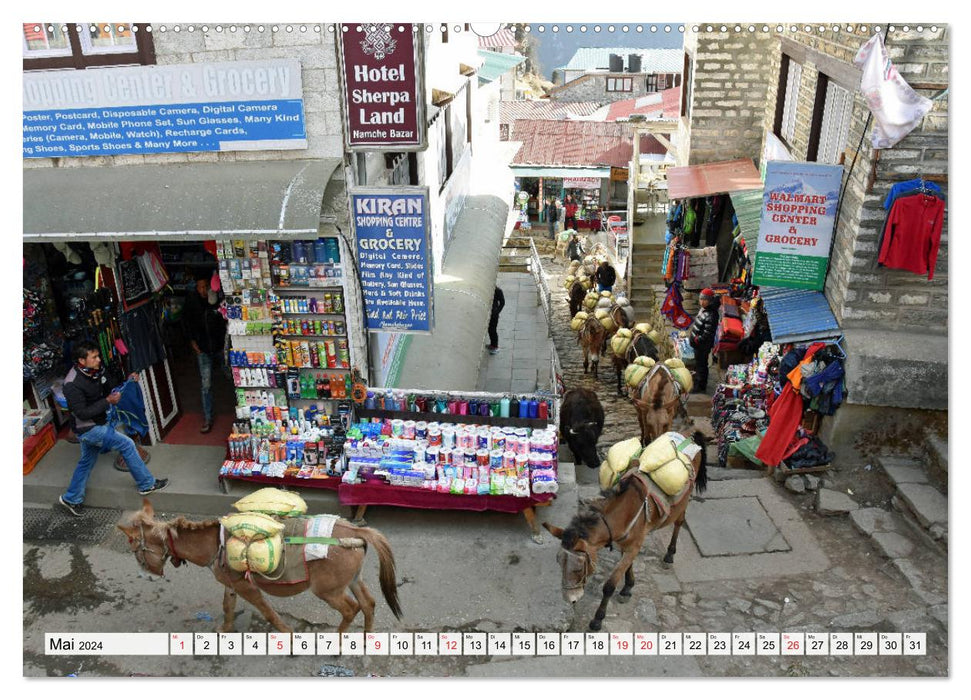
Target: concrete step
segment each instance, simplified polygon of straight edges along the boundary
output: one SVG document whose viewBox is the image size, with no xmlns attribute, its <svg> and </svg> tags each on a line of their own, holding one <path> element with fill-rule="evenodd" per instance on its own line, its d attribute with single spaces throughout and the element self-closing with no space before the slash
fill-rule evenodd
<svg viewBox="0 0 971 700">
<path fill-rule="evenodd" d="M 711 397 L 705 394 L 689 394 L 686 407 L 689 417 L 710 419 L 711 415 Z"/>
<path fill-rule="evenodd" d="M 893 506 L 906 515 L 911 515 L 935 540 L 946 541 L 948 532 L 948 508 L 947 497 L 931 485 L 918 483 L 898 483 L 897 488 L 897 495 L 892 500 Z"/>
<path fill-rule="evenodd" d="M 896 486 L 907 483 L 918 484 L 927 484 L 929 479 L 922 463 L 909 457 L 887 456 L 880 456 L 876 459 L 891 481 Z"/>
</svg>

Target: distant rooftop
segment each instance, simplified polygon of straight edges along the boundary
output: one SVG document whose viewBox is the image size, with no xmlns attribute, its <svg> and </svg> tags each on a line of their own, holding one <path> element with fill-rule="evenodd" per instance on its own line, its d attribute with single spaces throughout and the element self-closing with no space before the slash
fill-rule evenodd
<svg viewBox="0 0 971 700">
<path fill-rule="evenodd" d="M 621 56 L 623 61 L 623 71 L 627 72 L 629 68 L 629 55 L 634 54 L 641 55 L 641 73 L 681 73 L 683 69 L 684 53 L 681 49 L 667 49 L 611 48 L 597 48 L 586 47 L 579 48 L 567 64 L 563 66 L 563 70 L 574 71 L 609 71 L 609 56 L 613 54 Z"/>
<path fill-rule="evenodd" d="M 479 49 L 491 49 L 515 47 L 516 43 L 513 31 L 509 29 L 501 29 L 492 35 L 487 37 L 479 37 L 478 42 Z"/>
<path fill-rule="evenodd" d="M 595 112 L 601 107 L 601 103 L 596 101 L 576 102 L 560 102 L 544 99 L 540 100 L 500 101 L 500 123 L 510 123 L 518 119 L 549 120 L 585 117 Z"/>
</svg>

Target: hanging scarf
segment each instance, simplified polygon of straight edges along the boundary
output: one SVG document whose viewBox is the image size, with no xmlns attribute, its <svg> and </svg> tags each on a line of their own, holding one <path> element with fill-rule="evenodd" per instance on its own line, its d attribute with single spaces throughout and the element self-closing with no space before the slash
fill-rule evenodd
<svg viewBox="0 0 971 700">
<path fill-rule="evenodd" d="M 665 316 L 669 318 L 674 326 L 682 330 L 689 328 L 693 320 L 683 307 L 683 300 L 678 284 L 673 284 L 669 289 L 661 306 L 661 313 Z"/>
</svg>

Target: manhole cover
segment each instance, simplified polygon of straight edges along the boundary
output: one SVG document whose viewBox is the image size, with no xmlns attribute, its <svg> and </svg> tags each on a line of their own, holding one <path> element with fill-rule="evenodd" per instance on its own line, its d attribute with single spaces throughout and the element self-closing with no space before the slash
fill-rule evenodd
<svg viewBox="0 0 971 700">
<path fill-rule="evenodd" d="M 687 526 L 702 556 L 708 557 L 791 551 L 790 546 L 768 515 L 757 497 L 745 497 L 712 499 L 691 502 L 687 516 Z"/>
</svg>

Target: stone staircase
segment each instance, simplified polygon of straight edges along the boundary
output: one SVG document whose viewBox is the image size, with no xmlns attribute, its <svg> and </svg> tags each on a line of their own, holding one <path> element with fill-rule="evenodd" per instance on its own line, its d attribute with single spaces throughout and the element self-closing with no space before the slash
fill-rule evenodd
<svg viewBox="0 0 971 700">
<path fill-rule="evenodd" d="M 897 491 L 891 502 L 894 508 L 918 535 L 926 535 L 946 549 L 948 540 L 948 501 L 945 487 L 944 492 L 939 488 L 929 470 L 921 461 L 907 457 L 880 457 L 878 461 Z"/>
<path fill-rule="evenodd" d="M 499 272 L 520 272 L 524 273 L 529 271 L 529 262 L 531 254 L 529 239 L 527 236 L 510 236 L 504 243 L 500 252 L 499 265 Z"/>
<path fill-rule="evenodd" d="M 635 243 L 632 250 L 631 277 L 628 286 L 630 300 L 635 309 L 647 308 L 653 300 L 653 294 L 662 294 L 664 290 L 664 282 L 661 268 L 665 247 L 662 243 Z"/>
</svg>

